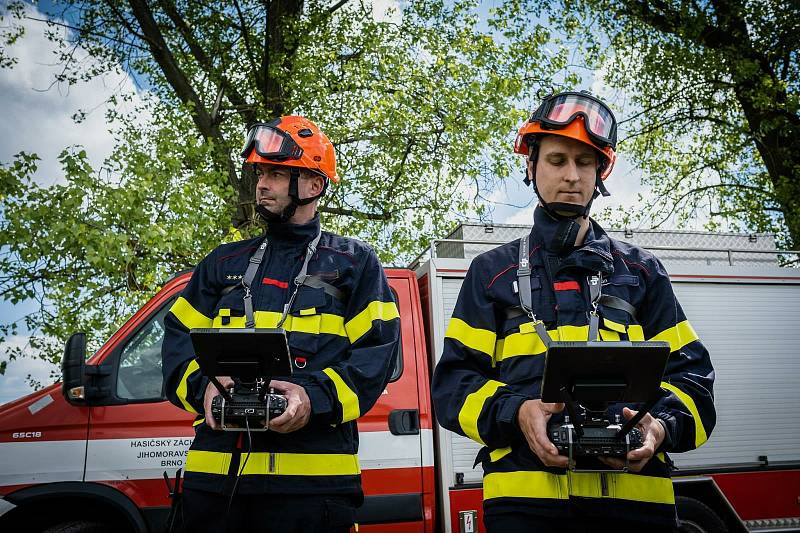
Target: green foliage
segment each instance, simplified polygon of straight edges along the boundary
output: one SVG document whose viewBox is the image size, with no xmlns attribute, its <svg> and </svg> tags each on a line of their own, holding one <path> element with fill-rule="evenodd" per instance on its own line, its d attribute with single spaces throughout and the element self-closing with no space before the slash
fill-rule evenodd
<svg viewBox="0 0 800 533">
<path fill-rule="evenodd" d="M 595 17 L 604 32 L 593 34 L 597 45 L 609 44 L 603 68 L 606 82 L 628 111 L 621 123 L 623 133 L 620 148 L 635 166 L 645 171 L 643 183 L 651 189 L 652 198 L 639 213 L 617 212 L 617 222 L 655 227 L 665 223 L 687 225 L 705 219 L 707 228 L 778 233 L 780 246 L 797 247 L 800 243 L 800 150 L 796 141 L 800 135 L 800 66 L 798 62 L 800 6 L 795 2 L 743 0 L 703 3 L 679 1 L 651 2 L 643 0 L 566 0 L 562 6 L 580 18 Z"/>
<path fill-rule="evenodd" d="M 191 1 L 110 1 L 62 0 L 53 9 L 63 19 L 48 23 L 48 37 L 58 45 L 59 83 L 69 85 L 120 69 L 133 73 L 149 95 L 144 106 L 153 120 L 141 125 L 112 108 L 108 115 L 117 139 L 116 151 L 100 170 L 91 168 L 81 147 L 67 147 L 61 156 L 63 182 L 44 188 L 32 179 L 38 157 L 22 152 L 0 169 L 3 203 L 0 244 L 0 296 L 14 302 L 35 299 L 41 308 L 23 319 L 43 357 L 58 360 L 58 341 L 77 329 L 90 332 L 95 346 L 158 289 L 172 273 L 192 266 L 219 242 L 260 231 L 253 214 L 254 182 L 241 169 L 238 156 L 247 123 L 289 113 L 304 114 L 319 124 L 336 145 L 341 184 L 332 187 L 321 208 L 325 227 L 372 242 L 383 261 L 400 262 L 412 257 L 459 217 L 485 213 L 484 195 L 512 171 L 511 134 L 529 110 L 521 108 L 522 97 L 557 78 L 574 83 L 565 51 L 551 41 L 549 30 L 529 22 L 517 0 L 501 3 L 488 21 L 478 21 L 476 1 L 405 2 L 401 16 L 375 20 L 369 1 L 273 0 L 268 9 L 258 0 L 209 5 Z M 2 323 L 1 337 L 15 333 L 19 324 Z M 74 59 L 76 46 L 89 53 L 90 61 Z M 28 16 L 26 10 L 8 11 L 10 18 Z M 7 43 L 14 31 L 0 29 Z M 82 121 L 86 110 L 77 111 L 74 120 Z"/>
<path fill-rule="evenodd" d="M 58 341 L 73 331 L 90 331 L 93 349 L 162 285 L 182 265 L 194 265 L 208 250 L 225 238 L 227 225 L 220 174 L 208 165 L 212 146 L 199 140 L 169 109 L 160 108 L 161 127 L 139 130 L 131 124 L 124 124 L 117 130 L 117 152 L 98 173 L 91 168 L 84 151 L 78 147 L 66 148 L 59 157 L 65 182 L 44 187 L 32 180 L 38 157 L 20 152 L 11 164 L 0 168 L 0 194 L 4 197 L 0 234 L 0 295 L 14 304 L 32 298 L 38 301 L 41 309 L 23 318 L 25 329 L 39 333 L 29 348 L 56 363 L 62 349 Z M 18 333 L 20 323 L 2 323 L 0 334 L 4 337 Z M 181 134 L 184 140 L 176 144 L 175 133 Z M 18 348 L 13 355 L 22 355 Z"/>
</svg>

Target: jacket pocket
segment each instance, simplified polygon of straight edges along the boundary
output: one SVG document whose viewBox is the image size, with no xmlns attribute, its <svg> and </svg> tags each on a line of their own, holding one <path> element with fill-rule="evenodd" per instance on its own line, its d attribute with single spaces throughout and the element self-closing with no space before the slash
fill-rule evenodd
<svg viewBox="0 0 800 533">
<path fill-rule="evenodd" d="M 599 313 L 601 318 L 600 327 L 600 334 L 601 340 L 610 341 L 622 340 L 639 341 L 644 341 L 644 335 L 641 327 L 630 314 L 623 310 L 606 306 L 601 304 L 599 307 Z"/>
<path fill-rule="evenodd" d="M 326 302 L 324 290 L 308 287 L 301 285 L 290 310 L 288 327 L 290 330 L 288 342 L 290 351 L 296 367 L 304 368 L 308 357 L 318 353 L 320 331 L 321 331 L 322 312 Z"/>
<path fill-rule="evenodd" d="M 221 328 L 244 328 L 246 320 L 245 317 L 243 296 L 244 292 L 241 287 L 236 287 L 227 292 L 221 297 L 216 306 L 212 318 L 212 327 Z"/>
</svg>

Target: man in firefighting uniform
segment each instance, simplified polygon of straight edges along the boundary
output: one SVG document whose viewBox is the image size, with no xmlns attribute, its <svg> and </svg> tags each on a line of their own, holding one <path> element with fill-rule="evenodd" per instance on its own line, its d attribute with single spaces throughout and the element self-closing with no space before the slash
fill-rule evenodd
<svg viewBox="0 0 800 533">
<path fill-rule="evenodd" d="M 603 183 L 615 161 L 616 121 L 607 105 L 585 92 L 566 92 L 549 96 L 519 130 L 514 151 L 527 157 L 526 184 L 532 184 L 539 201 L 528 241 L 532 314 L 524 313 L 519 293 L 520 239 L 474 258 L 467 274 L 446 334 L 443 353 L 434 373 L 432 390 L 438 423 L 485 446 L 475 460 L 483 465 L 484 521 L 487 532 L 671 531 L 677 520 L 668 453 L 692 450 L 706 441 L 716 421 L 712 389 L 714 373 L 708 353 L 681 309 L 664 268 L 656 257 L 642 248 L 610 238 L 589 215 L 593 199 L 609 195 Z M 589 282 L 600 278 L 602 295 L 597 308 L 600 340 L 666 340 L 672 348 L 662 384 L 663 396 L 638 425 L 644 436 L 644 447 L 628 452 L 629 472 L 621 472 L 622 459 L 603 458 L 594 465 L 604 472 L 574 472 L 567 469 L 568 458 L 559 454 L 547 434 L 548 420 L 563 420 L 564 404 L 546 404 L 539 399 L 546 347 L 539 336 L 540 332 L 561 341 L 588 341 L 591 305 Z M 613 405 L 609 417 L 632 418 L 637 411 Z"/>
<path fill-rule="evenodd" d="M 395 301 L 375 252 L 361 241 L 321 231 L 317 205 L 330 181 L 338 182 L 333 145 L 314 123 L 297 115 L 251 126 L 242 156 L 254 166 L 257 179 L 257 212 L 268 223 L 265 235 L 219 246 L 200 262 L 187 286 L 164 320 L 163 369 L 167 398 L 178 407 L 196 414 L 196 436 L 185 460 L 183 511 L 186 531 L 309 532 L 346 532 L 353 525 L 355 509 L 362 501 L 356 420 L 373 406 L 388 382 L 399 338 L 399 316 Z M 209 410 L 217 389 L 200 372 L 189 335 L 191 328 L 245 328 L 245 306 L 251 304 L 256 328 L 275 328 L 283 317 L 293 366 L 293 376 L 269 384 L 289 401 L 285 413 L 269 421 L 269 431 L 248 433 L 222 431 Z M 246 271 L 250 262 L 260 262 L 254 279 L 246 289 Z M 229 377 L 218 377 L 225 387 L 233 383 Z"/>
</svg>

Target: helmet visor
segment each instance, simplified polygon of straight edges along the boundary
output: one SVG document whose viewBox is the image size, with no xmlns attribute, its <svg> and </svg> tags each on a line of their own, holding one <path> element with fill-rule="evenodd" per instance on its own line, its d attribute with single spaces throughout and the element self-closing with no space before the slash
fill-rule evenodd
<svg viewBox="0 0 800 533">
<path fill-rule="evenodd" d="M 264 158 L 276 161 L 284 161 L 290 159 L 299 159 L 302 155 L 303 151 L 291 137 L 289 134 L 273 126 L 262 124 L 256 124 L 250 128 L 241 157 L 247 158 L 253 149 L 260 156 Z"/>
<path fill-rule="evenodd" d="M 579 116 L 583 116 L 586 129 L 591 138 L 602 145 L 608 145 L 614 148 L 616 144 L 616 121 L 613 114 L 607 106 L 590 95 L 579 93 L 561 93 L 544 102 L 531 119 L 531 121 L 538 120 L 545 126 L 555 129 L 563 128 L 568 125 Z"/>
</svg>

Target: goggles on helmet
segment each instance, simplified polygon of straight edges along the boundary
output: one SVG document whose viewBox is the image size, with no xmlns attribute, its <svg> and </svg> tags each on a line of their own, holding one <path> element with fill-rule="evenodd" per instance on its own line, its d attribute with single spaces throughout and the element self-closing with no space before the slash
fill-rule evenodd
<svg viewBox="0 0 800 533">
<path fill-rule="evenodd" d="M 270 124 L 260 123 L 255 123 L 249 130 L 241 156 L 246 159 L 251 151 L 255 150 L 258 155 L 264 158 L 278 162 L 293 159 L 300 159 L 303 153 L 303 149 L 296 143 L 288 133 Z"/>
<path fill-rule="evenodd" d="M 586 131 L 590 138 L 600 147 L 610 147 L 615 150 L 617 139 L 617 126 L 615 118 L 610 109 L 602 102 L 588 93 L 582 92 L 564 92 L 546 98 L 533 114 L 529 122 L 540 122 L 542 129 L 561 129 L 572 123 L 577 116 L 582 116 Z"/>
</svg>

